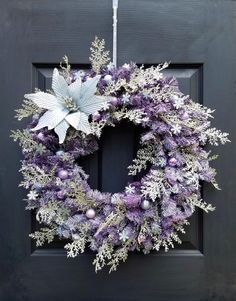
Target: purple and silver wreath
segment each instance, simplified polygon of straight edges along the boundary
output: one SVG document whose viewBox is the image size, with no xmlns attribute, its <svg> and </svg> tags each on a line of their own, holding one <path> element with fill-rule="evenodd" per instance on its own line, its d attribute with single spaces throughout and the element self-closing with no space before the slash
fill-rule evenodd
<svg viewBox="0 0 236 301">
<path fill-rule="evenodd" d="M 91 59 L 92 67 L 90 71 L 72 71 L 66 57 L 61 71 L 54 69 L 52 81 L 52 91 L 46 93 L 38 90 L 32 94 L 27 94 L 22 108 L 16 111 L 18 119 L 32 115 L 32 120 L 26 129 L 13 131 L 12 137 L 20 142 L 24 157 L 21 169 L 23 180 L 20 185 L 30 190 L 27 196 L 27 209 L 36 211 L 36 219 L 44 227 L 29 236 L 36 240 L 37 246 L 52 242 L 55 237 L 72 240 L 64 245 L 69 257 L 75 257 L 87 247 L 97 252 L 94 262 L 96 272 L 108 264 L 110 271 L 116 270 L 119 262 L 127 259 L 129 251 L 141 250 L 145 253 L 162 248 L 166 251 L 176 243 L 181 243 L 178 233 L 184 233 L 184 227 L 196 208 L 201 208 L 206 212 L 214 210 L 213 206 L 204 202 L 201 198 L 200 189 L 203 181 L 212 183 L 218 189 L 215 178 L 216 172 L 208 163 L 217 156 L 212 155 L 203 147 L 208 143 L 214 145 L 223 144 L 229 141 L 228 134 L 211 127 L 210 119 L 213 111 L 195 102 L 180 92 L 177 81 L 171 77 L 164 76 L 161 72 L 168 64 L 145 69 L 132 63 L 118 68 L 108 62 L 108 54 L 104 49 L 104 41 L 95 40 L 91 49 Z M 124 118 L 145 129 L 140 138 L 140 147 L 132 164 L 128 169 L 129 175 L 136 175 L 144 171 L 144 176 L 138 181 L 128 183 L 123 192 L 112 194 L 92 189 L 88 183 L 88 176 L 78 164 L 78 158 L 96 152 L 98 148 L 98 141 L 104 127 L 115 126 Z"/>
</svg>

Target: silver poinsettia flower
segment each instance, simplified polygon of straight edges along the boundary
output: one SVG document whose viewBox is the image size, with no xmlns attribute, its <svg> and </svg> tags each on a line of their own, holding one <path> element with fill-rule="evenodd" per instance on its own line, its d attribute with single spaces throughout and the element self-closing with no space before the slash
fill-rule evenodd
<svg viewBox="0 0 236 301">
<path fill-rule="evenodd" d="M 91 131 L 88 116 L 103 108 L 107 100 L 107 97 L 95 95 L 97 88 L 97 84 L 100 78 L 100 74 L 90 79 L 83 83 L 82 82 L 79 76 L 76 81 L 68 85 L 63 76 L 61 76 L 56 68 L 53 70 L 52 84 L 52 88 L 55 94 L 55 95 L 43 92 L 38 92 L 30 94 L 26 94 L 24 97 L 34 102 L 39 107 L 47 110 L 41 117 L 37 125 L 31 130 L 35 131 L 45 127 L 49 129 L 54 129 L 59 138 L 59 143 L 63 143 L 66 136 L 66 133 L 70 125 L 76 129 L 82 131 L 88 135 Z"/>
</svg>

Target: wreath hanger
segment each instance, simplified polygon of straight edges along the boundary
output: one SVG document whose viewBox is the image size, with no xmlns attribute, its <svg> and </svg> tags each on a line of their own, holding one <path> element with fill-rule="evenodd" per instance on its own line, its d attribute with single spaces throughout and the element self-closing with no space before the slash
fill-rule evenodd
<svg viewBox="0 0 236 301">
<path fill-rule="evenodd" d="M 118 0 L 113 0 L 113 64 L 116 68 L 117 66 L 117 26 L 118 20 L 117 16 L 118 6 Z"/>
</svg>

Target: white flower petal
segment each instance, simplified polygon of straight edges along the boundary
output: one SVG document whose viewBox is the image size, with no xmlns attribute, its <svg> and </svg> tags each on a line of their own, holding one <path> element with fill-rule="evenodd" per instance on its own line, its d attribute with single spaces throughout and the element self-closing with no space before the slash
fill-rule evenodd
<svg viewBox="0 0 236 301">
<path fill-rule="evenodd" d="M 58 110 L 49 111 L 45 112 L 39 120 L 39 121 L 36 127 L 31 130 L 35 131 L 38 130 L 44 127 L 48 127 L 48 129 L 52 129 L 56 127 L 66 116 L 68 114 L 68 110 L 56 109 Z"/>
<path fill-rule="evenodd" d="M 51 94 L 43 92 L 36 92 L 38 93 L 26 94 L 24 96 L 25 98 L 30 100 L 35 103 L 38 107 L 50 110 L 54 110 L 60 108 L 62 108 L 62 105 L 60 104 L 55 96 Z"/>
<path fill-rule="evenodd" d="M 58 68 L 54 68 L 52 80 L 52 88 L 58 99 L 63 103 L 63 98 L 67 96 L 68 96 L 68 85 L 65 80 L 63 76 L 60 75 L 57 69 Z"/>
<path fill-rule="evenodd" d="M 55 133 L 57 134 L 59 138 L 59 142 L 60 144 L 64 142 L 66 136 L 67 130 L 68 129 L 70 125 L 69 124 L 66 120 L 64 120 L 58 124 L 54 129 Z"/>
<path fill-rule="evenodd" d="M 81 79 L 82 78 L 78 77 L 75 82 L 72 83 L 68 88 L 70 97 L 72 97 L 73 101 L 78 105 L 79 105 L 80 93 L 82 84 Z"/>
<path fill-rule="evenodd" d="M 89 124 L 87 115 L 82 112 L 75 112 L 77 113 L 73 113 L 66 116 L 66 121 L 77 130 L 80 130 L 87 134 L 89 134 L 91 133 L 90 124 Z"/>
<path fill-rule="evenodd" d="M 65 118 L 65 120 L 72 126 L 76 129 L 77 129 L 77 127 L 80 121 L 81 115 L 81 111 L 80 113 L 79 111 L 74 113 L 68 114 Z"/>
<path fill-rule="evenodd" d="M 78 130 L 80 130 L 87 134 L 87 135 L 91 133 L 91 130 L 87 115 L 82 112 L 81 113 L 81 118 L 80 122 L 78 126 Z"/>
<path fill-rule="evenodd" d="M 80 106 L 80 110 L 88 115 L 92 114 L 97 111 L 104 107 L 106 103 L 107 99 L 107 97 L 101 96 L 95 96 L 95 95 L 88 99 L 87 102 Z"/>
<path fill-rule="evenodd" d="M 89 99 L 92 97 L 93 97 L 97 90 L 97 84 L 100 79 L 100 77 L 102 76 L 98 75 L 93 78 L 89 80 L 82 84 L 81 89 L 80 97 L 78 105 L 80 107 L 84 105 L 87 101 Z"/>
</svg>

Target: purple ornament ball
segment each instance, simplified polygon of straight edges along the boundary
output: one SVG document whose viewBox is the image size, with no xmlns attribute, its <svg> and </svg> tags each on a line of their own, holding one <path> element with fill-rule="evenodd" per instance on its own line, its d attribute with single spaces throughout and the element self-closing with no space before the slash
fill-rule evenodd
<svg viewBox="0 0 236 301">
<path fill-rule="evenodd" d="M 110 102 L 113 106 L 117 106 L 118 102 L 118 99 L 116 97 L 112 97 L 110 101 Z"/>
<path fill-rule="evenodd" d="M 99 121 L 101 117 L 101 116 L 99 112 L 94 112 L 96 113 L 93 113 L 92 117 L 94 121 Z"/>
<path fill-rule="evenodd" d="M 60 170 L 58 173 L 59 178 L 63 180 L 67 179 L 69 174 L 68 175 L 68 171 L 66 170 Z"/>
<path fill-rule="evenodd" d="M 138 236 L 138 241 L 139 243 L 143 243 L 146 239 L 145 235 L 142 235 L 142 234 Z"/>
<path fill-rule="evenodd" d="M 40 131 L 37 135 L 37 137 L 38 139 L 43 141 L 44 139 L 44 134 L 41 132 Z"/>
<path fill-rule="evenodd" d="M 176 158 L 173 157 L 168 160 L 168 164 L 172 167 L 176 166 L 177 164 L 178 163 Z"/>
<path fill-rule="evenodd" d="M 189 114 L 187 112 L 183 112 L 180 117 L 182 121 L 183 120 L 187 120 L 189 118 Z"/>
<path fill-rule="evenodd" d="M 128 194 L 128 195 L 124 197 L 124 202 L 128 208 L 134 208 L 140 205 L 141 197 L 141 196 L 133 194 Z"/>
<path fill-rule="evenodd" d="M 93 219 L 96 215 L 96 214 L 95 210 L 91 208 L 92 209 L 88 209 L 86 212 L 86 217 L 90 219 Z"/>
<path fill-rule="evenodd" d="M 62 190 L 61 190 L 57 192 L 57 197 L 60 199 L 64 199 L 65 195 L 65 192 Z"/>
</svg>

